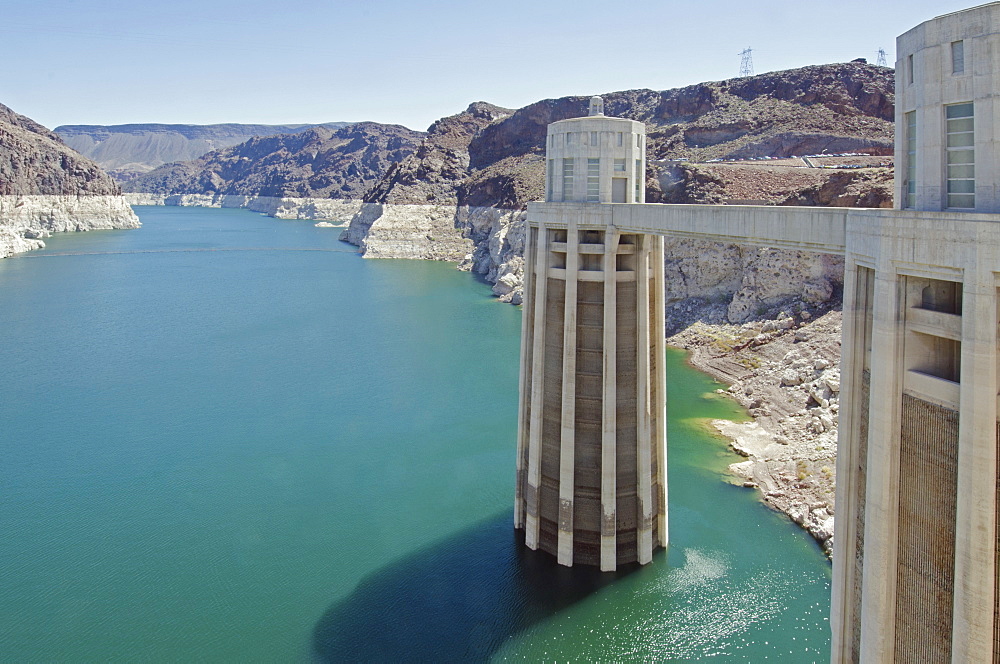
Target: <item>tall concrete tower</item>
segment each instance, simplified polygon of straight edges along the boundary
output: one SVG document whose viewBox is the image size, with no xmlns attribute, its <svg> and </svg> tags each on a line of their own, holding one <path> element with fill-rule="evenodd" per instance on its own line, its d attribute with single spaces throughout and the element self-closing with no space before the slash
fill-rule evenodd
<svg viewBox="0 0 1000 664">
<path fill-rule="evenodd" d="M 552 553 L 562 565 L 588 564 L 609 572 L 621 564 L 650 562 L 654 548 L 667 545 L 664 308 L 663 237 L 620 231 L 594 212 L 605 204 L 644 203 L 645 128 L 642 122 L 604 116 L 602 99 L 594 97 L 588 116 L 555 122 L 548 127 L 546 159 L 546 201 L 560 203 L 560 221 L 529 220 L 525 260 L 525 298 L 522 337 L 515 526 L 524 530 L 527 547 Z"/>
<path fill-rule="evenodd" d="M 1000 3 L 996 2 L 928 20 L 898 38 L 896 72 L 896 209 L 887 214 L 864 210 L 848 218 L 845 266 L 842 378 L 840 430 L 832 612 L 833 662 L 1000 662 L 1000 605 L 998 525 L 998 323 L 1000 176 L 1000 59 Z"/>
</svg>

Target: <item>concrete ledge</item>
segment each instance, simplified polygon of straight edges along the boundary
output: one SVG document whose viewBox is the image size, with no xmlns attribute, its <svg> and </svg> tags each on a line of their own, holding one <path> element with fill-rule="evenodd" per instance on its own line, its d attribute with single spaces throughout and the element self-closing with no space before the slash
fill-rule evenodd
<svg viewBox="0 0 1000 664">
<path fill-rule="evenodd" d="M 567 203 L 529 202 L 528 213 L 529 223 L 544 223 L 546 227 L 565 228 L 572 217 L 581 229 L 601 229 L 613 226 L 623 233 L 629 232 L 713 240 L 730 243 L 785 248 L 841 255 L 845 252 L 847 217 L 853 210 L 846 208 L 834 208 L 775 206 L 714 206 L 692 205 Z"/>
<path fill-rule="evenodd" d="M 958 315 L 928 310 L 917 307 L 910 307 L 907 312 L 906 328 L 911 331 L 919 332 L 934 336 L 960 341 L 962 337 L 962 317 Z"/>
<path fill-rule="evenodd" d="M 913 370 L 905 371 L 904 378 L 903 392 L 909 394 L 915 398 L 955 410 L 959 408 L 960 384 Z"/>
</svg>

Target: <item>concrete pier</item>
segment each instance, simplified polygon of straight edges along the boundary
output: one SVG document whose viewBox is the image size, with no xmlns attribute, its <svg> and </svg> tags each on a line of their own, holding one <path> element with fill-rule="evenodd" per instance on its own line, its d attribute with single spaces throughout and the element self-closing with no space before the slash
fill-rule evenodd
<svg viewBox="0 0 1000 664">
<path fill-rule="evenodd" d="M 613 571 L 620 564 L 651 561 L 654 548 L 666 545 L 665 371 L 662 325 L 651 326 L 651 320 L 663 320 L 663 239 L 656 235 L 621 232 L 602 215 L 587 217 L 607 202 L 641 203 L 644 196 L 645 140 L 643 123 L 604 116 L 600 98 L 593 99 L 589 116 L 556 122 L 548 127 L 546 196 L 564 210 L 569 203 L 582 212 L 530 225 L 526 254 L 526 299 L 522 346 L 521 398 L 515 518 L 529 548 L 546 550 L 565 565 L 589 564 Z"/>
</svg>

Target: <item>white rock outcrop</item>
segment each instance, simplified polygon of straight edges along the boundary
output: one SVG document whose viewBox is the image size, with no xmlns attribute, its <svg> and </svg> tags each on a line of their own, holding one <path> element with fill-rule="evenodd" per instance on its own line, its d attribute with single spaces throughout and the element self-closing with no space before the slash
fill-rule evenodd
<svg viewBox="0 0 1000 664">
<path fill-rule="evenodd" d="M 244 208 L 281 219 L 322 220 L 348 222 L 362 208 L 361 200 L 254 196 L 210 194 L 176 194 L 168 195 L 141 193 L 125 193 L 125 197 L 131 205 L 154 205 L 193 206 L 227 208 Z"/>
<path fill-rule="evenodd" d="M 474 250 L 473 241 L 464 235 L 463 229 L 457 225 L 457 206 L 447 205 L 404 205 L 373 203 L 365 203 L 352 219 L 348 228 L 341 234 L 341 239 L 360 247 L 362 255 L 369 258 L 398 258 L 460 261 Z"/>
<path fill-rule="evenodd" d="M 411 205 L 366 203 L 352 219 L 350 225 L 341 235 L 341 239 L 359 246 L 364 256 L 374 258 L 410 258 L 458 261 L 460 269 L 473 271 L 494 284 L 493 291 L 502 301 L 520 304 L 522 295 L 523 261 L 526 221 L 526 211 L 488 207 L 441 205 Z"/>
<path fill-rule="evenodd" d="M 470 269 L 494 284 L 493 291 L 502 301 L 517 304 L 522 302 L 524 254 L 526 225 L 526 211 L 484 207 L 460 206 L 457 211 L 456 222 L 465 229 L 465 233 L 472 238 L 476 246 L 474 251 L 460 267 Z"/>
<path fill-rule="evenodd" d="M 138 228 L 141 223 L 123 196 L 100 195 L 0 195 L 0 258 L 44 247 L 43 238 L 59 232 Z"/>
</svg>

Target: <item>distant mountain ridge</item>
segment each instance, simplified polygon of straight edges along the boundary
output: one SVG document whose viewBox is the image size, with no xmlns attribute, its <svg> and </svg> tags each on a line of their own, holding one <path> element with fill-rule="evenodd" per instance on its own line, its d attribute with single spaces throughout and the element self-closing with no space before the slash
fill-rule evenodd
<svg viewBox="0 0 1000 664">
<path fill-rule="evenodd" d="M 404 160 L 416 150 L 425 135 L 402 126 L 363 122 L 332 130 L 326 127 L 311 127 L 299 133 L 252 138 L 237 145 L 213 151 L 195 160 L 164 165 L 123 185 L 125 191 L 161 194 L 201 194 L 243 196 L 358 199 L 394 165 Z"/>
<path fill-rule="evenodd" d="M 227 123 L 206 125 L 149 123 L 114 125 L 63 125 L 54 130 L 67 145 L 95 161 L 119 180 L 128 180 L 164 164 L 195 159 L 211 151 L 239 144 L 251 138 L 284 134 L 297 134 L 319 126 L 335 130 L 350 124 L 344 121 L 318 124 L 284 124 L 278 125 Z"/>
</svg>

